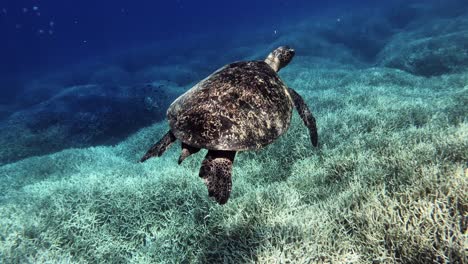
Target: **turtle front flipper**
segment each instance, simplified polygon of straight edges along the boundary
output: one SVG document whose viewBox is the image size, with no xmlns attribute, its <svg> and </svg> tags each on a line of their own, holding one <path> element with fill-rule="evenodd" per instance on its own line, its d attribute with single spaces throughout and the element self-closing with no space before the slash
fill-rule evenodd
<svg viewBox="0 0 468 264">
<path fill-rule="evenodd" d="M 141 159 L 140 162 L 143 162 L 150 158 L 157 156 L 158 157 L 162 155 L 176 140 L 176 138 L 172 132 L 168 131 L 158 142 L 153 145 Z"/>
<path fill-rule="evenodd" d="M 295 107 L 303 121 L 305 125 L 309 130 L 309 133 L 311 141 L 313 146 L 316 147 L 318 146 L 318 136 L 316 124 L 316 121 L 310 110 L 305 102 L 301 96 L 294 90 L 290 88 L 289 87 L 288 91 L 294 103 Z"/>
<path fill-rule="evenodd" d="M 214 197 L 217 202 L 222 205 L 226 203 L 229 198 L 232 186 L 231 176 L 233 163 L 236 152 L 234 151 L 227 151 L 209 150 L 205 158 L 202 163 L 200 170 L 199 176 L 203 178 L 206 186 L 207 186 L 209 195 L 210 197 Z"/>
</svg>

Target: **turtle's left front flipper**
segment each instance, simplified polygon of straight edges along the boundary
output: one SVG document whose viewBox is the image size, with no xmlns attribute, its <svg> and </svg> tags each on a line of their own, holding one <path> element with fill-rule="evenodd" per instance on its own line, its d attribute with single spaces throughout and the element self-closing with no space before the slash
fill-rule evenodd
<svg viewBox="0 0 468 264">
<path fill-rule="evenodd" d="M 316 121 L 310 110 L 305 102 L 301 96 L 294 90 L 290 88 L 289 87 L 288 91 L 294 103 L 295 107 L 303 121 L 306 126 L 308 127 L 311 141 L 313 146 L 316 147 L 318 146 L 318 136 L 316 124 Z"/>
<path fill-rule="evenodd" d="M 159 157 L 176 141 L 176 137 L 174 135 L 171 131 L 168 131 L 157 143 L 153 145 L 141 159 L 140 162 L 143 162 L 150 158 L 155 157 Z"/>
</svg>

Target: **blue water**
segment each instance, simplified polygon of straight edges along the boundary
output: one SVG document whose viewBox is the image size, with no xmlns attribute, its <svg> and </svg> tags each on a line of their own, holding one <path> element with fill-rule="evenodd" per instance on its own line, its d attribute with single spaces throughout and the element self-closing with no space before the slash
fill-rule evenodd
<svg viewBox="0 0 468 264">
<path fill-rule="evenodd" d="M 0 8 L 6 11 L 2 13 L 1 20 L 2 42 L 0 47 L 10 55 L 9 61 L 15 61 L 17 70 L 31 69 L 56 61 L 68 63 L 73 62 L 84 56 L 94 55 L 111 50 L 123 49 L 131 45 L 139 45 L 162 40 L 181 37 L 190 34 L 214 34 L 225 33 L 252 25 L 259 26 L 271 23 L 276 24 L 275 20 L 287 19 L 293 15 L 287 13 L 306 8 L 315 9 L 305 1 L 299 1 L 293 4 L 281 0 L 276 3 L 244 1 L 227 2 L 222 4 L 216 1 L 170 1 L 170 3 L 161 3 L 161 1 L 140 1 L 136 4 L 130 4 L 126 1 L 105 1 L 97 3 L 93 1 L 53 1 L 8 1 Z"/>
<path fill-rule="evenodd" d="M 201 49 L 215 46 L 228 47 L 234 33 L 237 41 L 244 36 L 247 41 L 253 32 L 258 37 L 269 37 L 276 30 L 312 15 L 323 13 L 327 9 L 336 8 L 345 10 L 369 5 L 373 1 L 308 1 L 304 0 L 288 1 L 230 1 L 224 2 L 204 0 L 200 1 L 175 0 L 171 1 L 157 1 L 143 0 L 133 4 L 126 1 L 79 1 L 66 0 L 62 1 L 30 0 L 3 0 L 0 5 L 0 31 L 2 38 L 0 45 L 0 55 L 2 59 L 0 73 L 14 88 L 1 88 L 8 94 L 15 94 L 10 89 L 21 89 L 21 80 L 28 73 L 45 73 L 68 67 L 81 61 L 99 56 L 116 54 L 130 48 L 139 47 L 167 40 L 179 40 L 179 45 L 186 49 Z M 190 39 L 199 35 L 207 36 L 202 40 Z"/>
</svg>

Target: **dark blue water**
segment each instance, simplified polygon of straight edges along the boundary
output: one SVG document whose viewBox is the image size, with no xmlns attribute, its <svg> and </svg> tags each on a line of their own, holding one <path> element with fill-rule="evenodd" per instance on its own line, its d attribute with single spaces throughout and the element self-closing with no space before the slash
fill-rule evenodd
<svg viewBox="0 0 468 264">
<path fill-rule="evenodd" d="M 297 15 L 298 10 L 309 9 L 314 12 L 315 7 L 306 1 L 297 1 L 293 3 L 285 1 L 278 1 L 273 4 L 266 1 L 235 1 L 223 3 L 216 1 L 170 1 L 170 3 L 161 3 L 161 1 L 140 1 L 136 4 L 131 4 L 127 1 L 78 1 L 26 1 L 8 1 L 0 8 L 7 12 L 2 12 L 1 21 L 2 41 L 1 45 L 2 51 L 8 51 L 6 55 L 9 60 L 15 64 L 9 67 L 16 70 L 31 69 L 56 61 L 69 62 L 81 57 L 111 50 L 123 49 L 131 45 L 145 44 L 149 41 L 159 41 L 184 36 L 188 34 L 225 33 L 241 28 L 245 29 L 249 26 L 257 27 L 276 23 L 275 21 L 289 18 L 292 14 Z"/>
<path fill-rule="evenodd" d="M 62 1 L 42 0 L 3 0 L 0 5 L 0 31 L 2 40 L 0 44 L 0 53 L 2 60 L 0 67 L 0 74 L 3 83 L 2 90 L 7 95 L 15 94 L 15 90 L 21 89 L 21 80 L 28 73 L 42 73 L 56 70 L 90 58 L 124 51 L 131 47 L 138 47 L 167 40 L 179 39 L 178 43 L 185 48 L 194 49 L 215 44 L 222 46 L 228 44 L 230 35 L 241 32 L 246 39 L 251 37 L 250 33 L 265 29 L 264 34 L 269 35 L 278 28 L 306 17 L 321 13 L 328 9 L 335 8 L 345 10 L 349 8 L 358 8 L 371 5 L 365 1 L 308 1 L 304 0 L 288 1 L 227 1 L 223 2 L 210 0 L 196 1 L 181 0 L 169 1 L 156 1 L 144 0 L 133 3 L 126 1 L 80 1 L 66 0 Z M 202 41 L 191 41 L 191 37 L 202 34 L 209 37 Z"/>
</svg>

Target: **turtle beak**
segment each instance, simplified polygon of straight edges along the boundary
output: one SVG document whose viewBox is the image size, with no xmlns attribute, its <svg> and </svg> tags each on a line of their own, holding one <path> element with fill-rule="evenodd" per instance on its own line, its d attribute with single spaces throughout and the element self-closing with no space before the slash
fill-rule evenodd
<svg viewBox="0 0 468 264">
<path fill-rule="evenodd" d="M 291 48 L 289 50 L 293 55 L 294 57 L 295 53 L 295 50 Z"/>
</svg>

